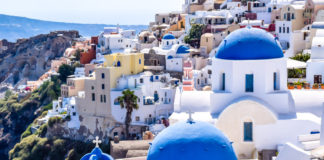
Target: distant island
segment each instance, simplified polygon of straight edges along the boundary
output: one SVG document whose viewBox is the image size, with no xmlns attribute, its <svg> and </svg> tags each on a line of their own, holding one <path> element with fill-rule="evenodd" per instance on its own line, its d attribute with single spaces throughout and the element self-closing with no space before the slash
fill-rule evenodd
<svg viewBox="0 0 324 160">
<path fill-rule="evenodd" d="M 87 37 L 98 35 L 102 31 L 104 27 L 113 27 L 117 25 L 97 24 L 90 24 L 68 23 L 58 22 L 46 21 L 15 16 L 0 14 L 0 39 L 6 39 L 9 41 L 14 42 L 18 39 L 23 38 L 27 38 L 41 34 L 46 34 L 52 31 L 63 30 L 75 30 L 79 31 L 80 35 Z M 148 28 L 148 25 L 120 25 L 121 28 L 125 30 L 130 29 L 136 30 L 137 33 Z"/>
</svg>

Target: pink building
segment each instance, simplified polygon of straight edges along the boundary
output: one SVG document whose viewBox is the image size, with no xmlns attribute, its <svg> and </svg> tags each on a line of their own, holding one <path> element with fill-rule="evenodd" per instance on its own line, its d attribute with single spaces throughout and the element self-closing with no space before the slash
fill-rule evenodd
<svg viewBox="0 0 324 160">
<path fill-rule="evenodd" d="M 192 61 L 188 59 L 184 61 L 183 68 L 184 73 L 182 81 L 183 81 L 183 90 L 186 91 L 193 91 L 194 89 L 193 71 L 193 68 Z"/>
</svg>

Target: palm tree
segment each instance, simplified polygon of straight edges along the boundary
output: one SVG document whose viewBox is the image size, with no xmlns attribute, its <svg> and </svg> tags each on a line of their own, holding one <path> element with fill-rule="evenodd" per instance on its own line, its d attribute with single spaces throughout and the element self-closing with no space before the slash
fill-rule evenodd
<svg viewBox="0 0 324 160">
<path fill-rule="evenodd" d="M 136 111 L 139 107 L 137 103 L 137 101 L 138 97 L 133 93 L 135 92 L 128 89 L 122 92 L 123 95 L 118 97 L 118 100 L 120 104 L 121 108 L 125 108 L 126 109 L 126 113 L 125 124 L 126 128 L 125 130 L 126 138 L 129 139 L 129 127 L 132 120 L 132 118 L 131 118 L 133 110 L 136 109 Z"/>
</svg>

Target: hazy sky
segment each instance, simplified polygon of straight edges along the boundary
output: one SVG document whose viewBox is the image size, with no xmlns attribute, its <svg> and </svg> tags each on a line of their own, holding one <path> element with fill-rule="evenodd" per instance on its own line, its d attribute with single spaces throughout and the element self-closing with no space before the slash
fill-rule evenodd
<svg viewBox="0 0 324 160">
<path fill-rule="evenodd" d="M 68 22 L 89 23 L 118 24 L 143 24 L 148 25 L 149 21 L 154 21 L 154 13 L 174 11 L 180 11 L 184 0 L 0 0 L 1 3 L 0 8 L 0 14 L 4 14 L 20 16 L 45 20 Z"/>
</svg>

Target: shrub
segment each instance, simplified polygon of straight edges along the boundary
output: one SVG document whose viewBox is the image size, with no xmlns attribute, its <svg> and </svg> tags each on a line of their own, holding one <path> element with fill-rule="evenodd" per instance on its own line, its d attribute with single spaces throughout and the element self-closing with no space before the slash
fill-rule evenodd
<svg viewBox="0 0 324 160">
<path fill-rule="evenodd" d="M 298 61 L 300 61 L 307 62 L 310 58 L 310 54 L 305 54 L 299 53 L 297 54 L 293 57 L 290 58 Z"/>
<path fill-rule="evenodd" d="M 51 117 L 48 121 L 48 125 L 51 129 L 55 124 L 59 124 L 64 123 L 64 121 L 61 117 Z"/>
<path fill-rule="evenodd" d="M 32 125 L 31 123 L 23 133 L 22 132 L 21 139 L 22 139 L 31 135 L 32 135 L 31 129 L 31 125 Z"/>
</svg>

